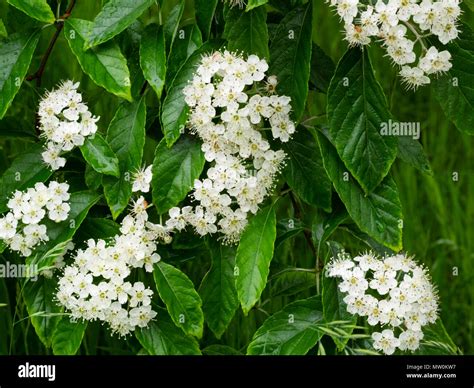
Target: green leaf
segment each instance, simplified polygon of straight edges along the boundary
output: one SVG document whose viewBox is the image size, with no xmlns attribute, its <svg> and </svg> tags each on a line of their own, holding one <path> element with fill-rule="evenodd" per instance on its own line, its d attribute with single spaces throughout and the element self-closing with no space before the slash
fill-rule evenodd
<svg viewBox="0 0 474 388">
<path fill-rule="evenodd" d="M 313 43 L 312 50 L 311 68 L 310 79 L 311 82 L 317 90 L 323 93 L 326 93 L 336 69 L 335 65 L 331 58 L 317 45 Z"/>
<path fill-rule="evenodd" d="M 474 33 L 465 23 L 460 26 L 461 33 L 458 38 L 445 47 L 452 55 L 452 67 L 445 76 L 433 80 L 435 95 L 445 114 L 455 125 L 461 131 L 474 135 L 474 39 Z"/>
<path fill-rule="evenodd" d="M 144 97 L 138 101 L 131 103 L 125 102 L 119 106 L 109 126 L 107 134 L 107 140 L 111 148 L 115 153 L 118 158 L 121 173 L 119 178 L 104 176 L 103 181 L 105 197 L 115 220 L 128 205 L 132 192 L 132 175 L 141 165 L 145 140 L 146 107 Z"/>
<path fill-rule="evenodd" d="M 420 171 L 428 175 L 432 176 L 433 174 L 430 164 L 424 151 L 423 147 L 419 142 L 411 137 L 403 136 L 399 137 L 398 148 L 398 156 L 405 162 L 411 165 Z"/>
<path fill-rule="evenodd" d="M 179 0 L 178 4 L 175 5 L 169 14 L 165 21 L 164 26 L 164 33 L 166 42 L 166 46 L 168 49 L 171 48 L 175 39 L 184 10 L 185 2 L 184 0 Z"/>
<path fill-rule="evenodd" d="M 343 299 L 344 295 L 339 290 L 337 280 L 334 278 L 329 278 L 323 274 L 322 285 L 322 295 L 323 313 L 325 321 L 329 323 L 336 321 L 344 321 L 350 324 L 355 325 L 357 321 L 357 317 L 347 312 L 347 306 Z M 338 336 L 331 336 L 340 351 L 344 348 L 350 338 L 342 338 Z M 348 336 L 354 330 L 346 329 Z"/>
<path fill-rule="evenodd" d="M 123 31 L 134 22 L 137 18 L 141 16 L 143 12 L 156 2 L 153 0 L 111 0 L 104 4 L 102 9 L 91 24 L 90 32 L 85 43 L 85 47 L 88 48 L 96 46 L 109 40 Z"/>
<path fill-rule="evenodd" d="M 162 26 L 151 24 L 145 30 L 141 39 L 140 46 L 140 65 L 146 80 L 154 90 L 156 92 L 158 99 L 160 99 L 165 82 L 166 70 L 166 52 L 164 35 Z"/>
<path fill-rule="evenodd" d="M 34 252 L 36 255 L 42 255 L 51 250 L 60 243 L 70 240 L 81 225 L 88 213 L 91 207 L 95 205 L 99 200 L 101 196 L 99 194 L 87 191 L 78 192 L 72 193 L 69 200 L 70 208 L 68 219 L 58 223 L 48 220 L 43 223 L 47 226 L 49 241 L 45 244 L 39 246 Z"/>
<path fill-rule="evenodd" d="M 376 188 L 388 173 L 397 153 L 397 138 L 392 136 L 385 136 L 381 134 L 382 124 L 387 123 L 391 117 L 387 107 L 385 96 L 381 87 L 375 78 L 368 54 L 358 48 L 349 50 L 340 61 L 330 85 L 328 92 L 328 105 L 327 110 L 330 127 L 330 132 L 339 155 L 346 166 L 362 187 L 367 194 Z"/>
<path fill-rule="evenodd" d="M 26 14 L 31 17 L 42 22 L 47 23 L 54 23 L 55 17 L 51 9 L 46 0 L 7 0 L 9 4 L 13 6 Z"/>
<path fill-rule="evenodd" d="M 277 94 L 291 96 L 294 116 L 295 120 L 299 121 L 304 111 L 308 92 L 308 84 L 310 76 L 310 68 L 312 44 L 312 1 L 307 4 L 296 8 L 287 14 L 280 23 L 271 44 L 270 51 L 270 67 L 268 74 L 277 75 L 279 83 L 277 87 Z"/>
<path fill-rule="evenodd" d="M 170 147 L 177 141 L 184 129 L 187 121 L 189 110 L 183 94 L 183 90 L 194 75 L 198 64 L 201 60 L 203 54 L 211 52 L 220 47 L 220 44 L 214 43 L 207 43 L 194 52 L 182 66 L 174 79 L 172 84 L 163 103 L 162 112 L 162 126 L 167 145 Z"/>
<path fill-rule="evenodd" d="M 192 188 L 194 184 L 194 180 L 199 178 L 204 168 L 205 160 L 200 144 L 195 137 L 189 136 L 183 136 L 172 148 L 168 148 L 165 140 L 160 141 L 156 149 L 152 170 L 153 174 L 152 184 L 153 194 L 153 202 L 159 214 L 163 214 L 183 200 Z"/>
<path fill-rule="evenodd" d="M 293 138 L 288 143 L 282 143 L 282 148 L 288 156 L 287 165 L 284 171 L 284 176 L 288 184 L 302 200 L 311 205 L 322 208 L 327 212 L 331 212 L 331 203 L 332 185 L 324 168 L 319 148 L 313 136 L 305 128 L 299 127 Z"/>
<path fill-rule="evenodd" d="M 63 317 L 57 326 L 52 341 L 53 355 L 75 355 L 78 351 L 82 342 L 87 325 L 87 322 L 73 322 L 67 317 Z"/>
<path fill-rule="evenodd" d="M 31 322 L 37 335 L 46 348 L 50 348 L 52 344 L 52 339 L 56 328 L 61 318 L 61 310 L 55 297 L 58 282 L 54 279 L 49 279 L 40 275 L 36 281 L 27 281 L 23 288 L 23 296 Z"/>
<path fill-rule="evenodd" d="M 7 247 L 7 246 L 3 240 L 0 240 L 0 254 L 4 252 Z"/>
<path fill-rule="evenodd" d="M 78 61 L 82 69 L 98 86 L 102 87 L 112 94 L 130 101 L 132 100 L 130 74 L 127 65 L 126 59 L 122 54 L 118 45 L 112 42 L 88 50 L 84 50 L 84 42 L 93 22 L 77 19 L 67 19 L 65 23 L 65 35 L 71 49 Z"/>
<path fill-rule="evenodd" d="M 171 83 L 182 65 L 194 52 L 202 46 L 203 42 L 201 32 L 197 26 L 194 24 L 183 27 L 178 34 L 178 39 L 175 40 L 169 56 L 168 67 L 166 76 L 167 84 L 171 84 Z"/>
<path fill-rule="evenodd" d="M 83 146 L 80 147 L 83 157 L 94 170 L 102 174 L 118 177 L 120 176 L 119 161 L 107 142 L 99 133 L 96 133 L 94 137 L 86 139 Z"/>
<path fill-rule="evenodd" d="M 334 211 L 326 217 L 320 222 L 313 224 L 312 229 L 312 238 L 317 248 L 318 255 L 320 254 L 320 250 L 322 245 L 334 232 L 338 227 L 348 219 L 348 215 L 346 211 Z"/>
<path fill-rule="evenodd" d="M 474 11 L 474 0 L 464 0 L 463 3 L 467 5 L 470 9 L 472 11 Z"/>
<path fill-rule="evenodd" d="M 210 33 L 212 22 L 214 15 L 218 2 L 218 0 L 195 0 L 195 9 L 196 21 L 203 35 L 204 41 L 208 40 Z"/>
<path fill-rule="evenodd" d="M 67 246 L 70 241 L 71 240 L 67 240 L 59 243 L 46 252 L 39 255 L 34 255 L 26 258 L 26 264 L 32 266 L 36 266 L 33 268 L 37 268 L 36 272 L 29 275 L 33 277 L 43 270 L 50 269 L 54 264 L 59 257 L 63 256 L 67 249 Z"/>
<path fill-rule="evenodd" d="M 94 218 L 88 217 L 83 223 L 77 233 L 79 241 L 86 241 L 89 239 L 104 239 L 104 240 L 112 238 L 120 233 L 120 225 L 109 219 L 103 218 Z"/>
<path fill-rule="evenodd" d="M 284 308 L 267 319 L 254 335 L 252 341 L 249 345 L 247 351 L 247 355 L 304 355 L 319 341 L 324 333 L 318 329 L 318 325 L 323 324 L 323 317 L 321 300 L 319 296 L 315 296 L 304 300 L 299 300 L 288 305 Z"/>
<path fill-rule="evenodd" d="M 273 257 L 274 245 L 276 237 L 276 214 L 273 206 L 269 206 L 259 211 L 255 216 L 253 216 L 250 220 L 241 237 L 236 256 L 236 265 L 238 272 L 236 279 L 236 286 L 239 300 L 241 303 L 244 314 L 246 315 L 259 299 L 266 285 L 269 272 L 270 263 Z"/>
<path fill-rule="evenodd" d="M 160 262 L 155 265 L 153 274 L 158 292 L 161 298 L 165 304 L 173 322 L 187 334 L 201 339 L 203 332 L 204 318 L 202 308 L 202 302 L 199 295 L 196 291 L 192 282 L 182 271 L 164 262 Z"/>
<path fill-rule="evenodd" d="M 42 145 L 38 144 L 34 144 L 24 152 L 17 156 L 13 161 L 11 165 L 4 173 L 0 179 L 0 213 L 4 212 L 8 210 L 7 205 L 8 200 L 16 189 L 22 191 L 30 187 L 34 186 L 35 183 L 46 181 L 52 174 L 51 170 L 46 165 L 43 161 L 41 154 L 44 151 Z"/>
<path fill-rule="evenodd" d="M 226 6 L 224 13 L 225 22 L 224 37 L 228 40 L 227 48 L 231 51 L 241 51 L 248 55 L 253 53 L 261 58 L 269 59 L 268 38 L 268 31 L 266 22 L 267 14 L 265 7 L 252 10 L 248 12 L 244 12 L 238 7 L 232 7 Z"/>
<path fill-rule="evenodd" d="M 102 174 L 101 174 L 97 172 L 88 164 L 86 164 L 84 174 L 84 178 L 87 188 L 94 191 L 100 190 L 99 189 L 102 184 Z"/>
<path fill-rule="evenodd" d="M 248 0 L 247 6 L 246 7 L 246 11 L 249 11 L 255 8 L 268 3 L 268 0 Z"/>
<path fill-rule="evenodd" d="M 275 248 L 279 247 L 282 243 L 304 231 L 305 228 L 303 224 L 300 220 L 291 218 L 289 219 L 280 219 L 277 224 L 277 237 L 275 243 Z"/>
<path fill-rule="evenodd" d="M 270 290 L 271 297 L 273 298 L 281 296 L 292 296 L 316 286 L 316 274 L 311 272 L 291 270 L 289 267 L 288 271 L 283 270 L 282 273 L 275 277 L 272 283 Z"/>
<path fill-rule="evenodd" d="M 8 35 L 7 31 L 2 19 L 0 19 L 0 37 L 7 37 Z"/>
<path fill-rule="evenodd" d="M 341 160 L 340 160 L 334 147 L 324 135 L 318 133 L 318 138 L 325 168 L 339 196 L 345 205 L 349 214 L 361 230 L 368 234 L 380 243 L 396 251 L 402 250 L 402 229 L 399 228 L 400 222 L 403 218 L 401 205 L 396 184 L 390 176 L 387 176 L 377 189 L 367 195 L 363 191 L 356 181 L 350 176 Z"/>
<path fill-rule="evenodd" d="M 219 340 L 227 328 L 235 313 L 239 305 L 237 294 L 235 287 L 234 271 L 235 263 L 235 249 L 231 247 L 222 245 L 213 239 L 209 239 L 211 257 L 212 261 L 211 267 L 203 279 L 199 290 L 203 303 L 203 310 L 206 321 L 209 327 Z"/>
<path fill-rule="evenodd" d="M 242 356 L 242 354 L 237 350 L 229 346 L 217 344 L 213 345 L 211 345 L 207 347 L 202 351 L 204 355 L 209 356 Z"/>
<path fill-rule="evenodd" d="M 155 321 L 150 322 L 147 328 L 140 328 L 135 331 L 135 335 L 141 345 L 145 348 L 149 355 L 201 355 L 199 345 L 195 338 L 183 334 L 182 330 L 177 327 L 173 322 L 165 309 L 158 308 L 157 311 L 158 315 Z"/>
<path fill-rule="evenodd" d="M 2 119 L 18 91 L 19 90 L 28 70 L 34 52 L 38 43 L 40 35 L 38 30 L 29 35 L 18 33 L 11 35 L 1 43 L 0 48 L 0 119 Z"/>
</svg>

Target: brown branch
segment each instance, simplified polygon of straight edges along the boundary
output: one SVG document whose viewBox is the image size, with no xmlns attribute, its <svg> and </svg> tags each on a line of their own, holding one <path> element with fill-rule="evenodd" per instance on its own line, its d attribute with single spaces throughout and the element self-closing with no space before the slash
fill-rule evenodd
<svg viewBox="0 0 474 388">
<path fill-rule="evenodd" d="M 57 20 L 55 22 L 56 31 L 51 39 L 47 49 L 41 60 L 38 70 L 34 73 L 26 77 L 26 80 L 31 81 L 36 79 L 36 84 L 39 88 L 41 85 L 42 76 L 51 53 L 62 30 L 64 26 L 64 22 L 71 14 L 77 0 L 71 0 L 68 7 L 63 15 Z"/>
</svg>

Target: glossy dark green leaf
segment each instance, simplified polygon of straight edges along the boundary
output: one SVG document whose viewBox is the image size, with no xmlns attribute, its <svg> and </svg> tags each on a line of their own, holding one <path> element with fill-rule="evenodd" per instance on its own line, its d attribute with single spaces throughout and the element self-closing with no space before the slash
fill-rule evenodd
<svg viewBox="0 0 474 388">
<path fill-rule="evenodd" d="M 99 194 L 87 191 L 78 192 L 72 193 L 69 200 L 70 208 L 71 208 L 67 219 L 64 221 L 58 223 L 48 220 L 44 222 L 47 227 L 49 239 L 49 241 L 35 249 L 34 253 L 38 255 L 43 255 L 50 250 L 59 244 L 72 238 L 86 217 L 91 207 L 95 205 L 99 200 L 101 196 Z"/>
<path fill-rule="evenodd" d="M 296 133 L 290 141 L 286 143 L 282 143 L 281 148 L 288 154 L 287 166 L 284 171 L 284 176 L 288 184 L 300 198 L 309 204 L 323 209 L 327 211 L 331 211 L 331 205 L 332 185 L 324 168 L 319 148 L 312 134 L 308 132 L 305 128 L 299 127 Z"/>
<path fill-rule="evenodd" d="M 196 20 L 199 27 L 203 35 L 204 41 L 209 38 L 212 22 L 214 15 L 218 2 L 218 0 L 195 0 L 195 10 Z"/>
<path fill-rule="evenodd" d="M 301 221 L 297 219 L 289 218 L 291 219 L 280 219 L 277 224 L 277 237 L 275 243 L 275 249 L 284 242 L 289 239 L 295 236 L 304 231 L 305 227 Z"/>
<path fill-rule="evenodd" d="M 201 32 L 195 23 L 184 27 L 179 31 L 172 47 L 169 58 L 167 72 L 166 76 L 167 84 L 171 84 L 173 80 L 180 68 L 185 62 L 195 51 L 201 47 L 203 42 Z"/>
<path fill-rule="evenodd" d="M 161 261 L 155 265 L 153 274 L 157 290 L 161 298 L 165 304 L 173 322 L 187 334 L 201 339 L 203 332 L 204 318 L 202 308 L 202 301 L 191 280 L 181 271 L 175 267 Z"/>
<path fill-rule="evenodd" d="M 106 44 L 86 50 L 84 48 L 84 43 L 92 25 L 92 22 L 78 19 L 67 19 L 64 28 L 66 38 L 72 51 L 76 57 L 82 69 L 92 80 L 95 83 L 109 92 L 127 100 L 132 101 L 130 75 L 125 57 L 122 54 L 117 44 L 110 42 Z"/>
<path fill-rule="evenodd" d="M 247 6 L 246 7 L 246 11 L 249 11 L 257 7 L 259 7 L 268 3 L 268 0 L 248 0 Z"/>
<path fill-rule="evenodd" d="M 8 36 L 8 33 L 2 19 L 0 19 L 0 37 L 4 38 Z"/>
<path fill-rule="evenodd" d="M 153 191 L 153 202 L 159 214 L 163 214 L 183 200 L 190 191 L 194 184 L 194 180 L 199 178 L 204 168 L 205 160 L 200 144 L 195 137 L 189 136 L 184 136 L 169 149 L 163 139 L 156 148 L 152 171 L 153 173 L 152 185 Z"/>
<path fill-rule="evenodd" d="M 328 91 L 328 106 L 327 110 L 330 127 L 330 132 L 339 155 L 346 166 L 367 194 L 376 188 L 388 173 L 397 153 L 397 138 L 381 134 L 382 124 L 388 123 L 391 118 L 383 91 L 376 79 L 367 52 L 356 48 L 349 50 L 340 61 Z"/>
<path fill-rule="evenodd" d="M 185 4 L 185 0 L 179 0 L 177 4 L 173 8 L 166 19 L 164 23 L 164 34 L 166 42 L 166 46 L 169 50 L 172 46 L 176 36 L 180 23 L 184 10 Z"/>
<path fill-rule="evenodd" d="M 276 215 L 273 205 L 260 210 L 256 215 L 251 217 L 248 224 L 241 237 L 236 256 L 236 287 L 239 301 L 241 302 L 243 312 L 247 315 L 250 310 L 258 301 L 266 285 L 271 261 L 273 257 L 275 238 L 276 240 Z"/>
<path fill-rule="evenodd" d="M 149 355 L 201 355 L 199 345 L 195 338 L 183 334 L 182 330 L 177 327 L 173 322 L 165 309 L 159 308 L 157 311 L 157 316 L 155 320 L 149 323 L 148 327 L 136 330 L 135 335 L 139 342 L 146 350 Z"/>
<path fill-rule="evenodd" d="M 13 161 L 10 167 L 5 171 L 0 179 L 0 213 L 4 212 L 8 210 L 7 205 L 8 200 L 15 190 L 24 190 L 38 182 L 44 182 L 51 176 L 52 172 L 43 161 L 41 154 L 44 151 L 42 145 L 38 144 L 34 144 L 24 152 L 17 156 Z"/>
<path fill-rule="evenodd" d="M 321 300 L 319 296 L 315 296 L 304 300 L 299 300 L 288 305 L 280 311 L 274 314 L 263 323 L 254 335 L 252 340 L 248 347 L 247 352 L 248 355 L 304 355 L 319 341 L 324 333 L 318 329 L 318 325 L 323 324 L 323 317 Z"/>
<path fill-rule="evenodd" d="M 106 42 L 123 31 L 139 17 L 142 15 L 145 10 L 156 2 L 153 0 L 111 0 L 105 3 L 100 13 L 95 18 L 91 27 L 85 43 L 86 49 Z"/>
<path fill-rule="evenodd" d="M 49 279 L 40 275 L 36 281 L 29 280 L 23 287 L 23 296 L 31 322 L 37 335 L 46 348 L 50 348 L 52 344 L 52 340 L 57 326 L 62 317 L 61 310 L 55 298 L 57 290 L 57 281 L 54 279 Z"/>
<path fill-rule="evenodd" d="M 291 96 L 294 116 L 295 120 L 299 121 L 304 111 L 308 92 L 308 84 L 310 76 L 310 68 L 312 44 L 312 10 L 311 1 L 305 5 L 296 8 L 284 16 L 277 29 L 270 48 L 270 67 L 268 74 L 277 75 L 279 83 L 277 87 L 277 94 Z"/>
<path fill-rule="evenodd" d="M 75 355 L 78 351 L 82 342 L 87 326 L 87 322 L 77 321 L 78 322 L 73 322 L 65 315 L 58 324 L 52 339 L 52 347 L 54 355 Z"/>
<path fill-rule="evenodd" d="M 104 190 L 107 202 L 115 220 L 127 206 L 129 202 L 132 192 L 132 175 L 141 165 L 145 140 L 146 107 L 144 97 L 140 100 L 132 103 L 124 103 L 119 106 L 109 126 L 107 134 L 107 140 L 111 148 L 115 153 L 118 159 L 121 173 L 119 178 L 104 176 L 103 180 Z"/>
<path fill-rule="evenodd" d="M 161 118 L 163 130 L 168 147 L 172 146 L 178 139 L 184 130 L 187 121 L 189 110 L 183 94 L 183 90 L 194 75 L 198 64 L 201 60 L 203 54 L 211 52 L 220 47 L 220 43 L 207 43 L 192 54 L 180 69 L 173 81 L 173 82 L 163 103 L 162 114 Z"/>
<path fill-rule="evenodd" d="M 3 40 L 0 46 L 0 120 L 4 116 L 15 96 L 19 90 L 24 80 L 32 59 L 32 57 L 38 43 L 40 35 L 38 30 L 30 34 L 18 33 L 10 35 L 7 39 Z"/>
<path fill-rule="evenodd" d="M 87 138 L 84 143 L 80 148 L 83 156 L 87 163 L 96 171 L 102 174 L 118 177 L 120 176 L 119 161 L 107 142 L 98 132 L 93 138 Z"/>
<path fill-rule="evenodd" d="M 380 243 L 398 252 L 402 247 L 402 228 L 400 228 L 400 222 L 403 218 L 401 205 L 396 184 L 390 176 L 387 176 L 381 184 L 371 193 L 366 195 L 362 189 L 346 169 L 344 165 L 338 156 L 334 147 L 324 135 L 318 133 L 318 138 L 325 168 L 339 196 L 345 205 L 348 212 L 359 228 Z"/>
<path fill-rule="evenodd" d="M 225 24 L 224 37 L 228 40 L 227 48 L 232 51 L 244 52 L 246 55 L 254 54 L 262 58 L 269 59 L 268 38 L 268 31 L 266 22 L 267 14 L 265 7 L 254 9 L 248 12 L 244 12 L 238 7 L 232 7 L 227 6 L 224 12 Z"/>
<path fill-rule="evenodd" d="M 235 248 L 223 245 L 211 238 L 209 244 L 212 262 L 211 267 L 203 279 L 199 290 L 203 303 L 203 310 L 206 321 L 209 327 L 218 339 L 220 338 L 227 328 L 235 313 L 239 305 L 235 284 L 234 270 L 235 264 Z"/>
<path fill-rule="evenodd" d="M 310 81 L 317 90 L 323 93 L 326 93 L 336 69 L 335 65 L 331 58 L 317 45 L 313 43 L 311 65 Z"/>
<path fill-rule="evenodd" d="M 474 135 L 474 33 L 468 25 L 463 24 L 459 27 L 461 32 L 459 38 L 448 44 L 446 48 L 452 55 L 452 67 L 445 76 L 439 77 L 433 80 L 435 95 L 448 119 L 452 121 L 458 129 L 471 135 Z"/>
<path fill-rule="evenodd" d="M 312 272 L 292 270 L 290 267 L 287 271 L 283 271 L 272 280 L 271 284 L 270 291 L 272 298 L 280 296 L 292 296 L 316 286 L 316 274 Z"/>
<path fill-rule="evenodd" d="M 399 138 L 398 149 L 398 156 L 405 162 L 411 165 L 420 171 L 428 175 L 433 175 L 433 172 L 431 168 L 430 163 L 420 142 L 410 137 L 403 136 Z"/>
<path fill-rule="evenodd" d="M 9 4 L 13 6 L 26 14 L 31 17 L 42 22 L 47 23 L 52 23 L 55 21 L 55 17 L 51 9 L 46 0 L 7 0 Z"/>
<path fill-rule="evenodd" d="M 164 35 L 162 26 L 152 24 L 146 28 L 140 42 L 140 65 L 146 80 L 154 90 L 158 98 L 160 98 L 165 84 L 166 68 L 166 52 Z"/>
<path fill-rule="evenodd" d="M 99 240 L 97 239 L 102 239 L 106 240 L 120 234 L 120 225 L 110 219 L 103 218 L 99 218 L 87 217 L 84 221 L 77 233 L 78 239 L 81 241 L 86 241 L 90 239 Z"/>
</svg>

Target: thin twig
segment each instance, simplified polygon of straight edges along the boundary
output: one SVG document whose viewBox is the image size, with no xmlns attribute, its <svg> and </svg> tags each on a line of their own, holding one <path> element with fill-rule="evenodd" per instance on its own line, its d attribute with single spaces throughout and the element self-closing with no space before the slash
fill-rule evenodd
<svg viewBox="0 0 474 388">
<path fill-rule="evenodd" d="M 71 0 L 69 5 L 64 14 L 54 23 L 56 30 L 52 38 L 51 39 L 47 49 L 41 60 L 40 65 L 37 71 L 26 78 L 29 82 L 36 79 L 36 84 L 38 87 L 41 86 L 42 76 L 51 53 L 62 30 L 64 26 L 64 21 L 70 16 L 76 2 L 76 0 Z"/>
</svg>

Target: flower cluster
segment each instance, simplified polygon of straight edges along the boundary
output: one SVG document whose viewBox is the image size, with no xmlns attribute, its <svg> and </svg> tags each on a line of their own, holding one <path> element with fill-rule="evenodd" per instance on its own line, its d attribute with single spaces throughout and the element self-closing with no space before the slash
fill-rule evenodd
<svg viewBox="0 0 474 388">
<path fill-rule="evenodd" d="M 41 223 L 45 217 L 55 222 L 60 222 L 66 220 L 69 214 L 70 208 L 68 201 L 70 197 L 68 184 L 51 181 L 48 186 L 42 183 L 36 183 L 34 187 L 30 188 L 25 191 L 15 191 L 12 197 L 8 202 L 7 205 L 10 210 L 4 217 L 0 218 L 0 237 L 12 251 L 16 251 L 21 255 L 26 257 L 31 255 L 33 248 L 42 242 L 48 241 L 47 226 Z"/>
<path fill-rule="evenodd" d="M 382 258 L 378 257 L 372 253 L 364 254 L 351 259 L 346 253 L 342 253 L 329 264 L 327 276 L 341 278 L 339 285 L 339 290 L 347 295 L 343 298 L 349 313 L 365 317 L 370 326 L 378 325 L 385 329 L 380 332 L 376 331 L 372 335 L 374 348 L 388 354 L 393 354 L 396 349 L 413 351 L 417 349 L 423 336 L 422 327 L 430 323 L 434 323 L 437 319 L 438 303 L 437 293 L 431 282 L 427 271 L 406 255 L 399 254 Z M 399 336 L 394 335 L 398 332 Z"/>
<path fill-rule="evenodd" d="M 380 39 L 389 56 L 395 64 L 402 67 L 400 73 L 401 77 L 408 86 L 413 88 L 430 83 L 430 75 L 448 71 L 451 67 L 451 54 L 447 51 L 438 52 L 435 46 L 427 47 L 427 37 L 435 35 L 441 43 L 445 44 L 457 38 L 458 34 L 457 21 L 461 11 L 459 6 L 460 0 L 379 0 L 373 5 L 367 5 L 358 0 L 327 0 L 337 9 L 337 13 L 345 23 L 345 38 L 351 46 L 361 46 L 370 44 L 373 37 Z M 420 43 L 421 52 L 416 66 L 417 56 L 415 49 L 415 43 Z"/>
<path fill-rule="evenodd" d="M 85 138 L 95 134 L 97 130 L 97 125 L 98 117 L 93 117 L 86 104 L 82 102 L 82 95 L 76 91 L 80 83 L 74 83 L 71 81 L 66 81 L 60 85 L 57 89 L 48 92 L 40 102 L 38 114 L 39 118 L 39 128 L 43 136 L 46 140 L 46 149 L 42 154 L 44 162 L 49 165 L 52 170 L 56 170 L 64 166 L 66 162 L 65 158 L 61 157 L 61 153 L 67 151 L 71 151 L 74 147 L 83 145 Z"/>
<path fill-rule="evenodd" d="M 195 208 L 171 209 L 169 213 L 170 218 L 167 225 L 180 230 L 188 224 L 192 225 L 198 234 L 204 235 L 218 231 L 223 234 L 223 242 L 236 243 L 246 225 L 248 212 L 256 213 L 261 203 L 273 188 L 276 176 L 283 166 L 286 155 L 282 150 L 272 150 L 264 132 L 269 131 L 274 139 L 279 139 L 283 142 L 287 142 L 295 131 L 295 126 L 290 117 L 290 97 L 273 95 L 277 83 L 276 76 L 265 78 L 265 73 L 268 69 L 268 62 L 251 54 L 246 60 L 239 55 L 226 51 L 211 54 L 202 58 L 196 74 L 190 83 L 184 90 L 185 100 L 191 109 L 188 124 L 192 133 L 196 134 L 203 140 L 202 149 L 207 161 L 212 163 L 204 180 L 195 180 L 193 197 L 199 203 Z M 258 92 L 265 91 L 266 95 Z"/>
<path fill-rule="evenodd" d="M 157 248 L 156 240 L 166 240 L 167 234 L 163 227 L 149 222 L 146 210 L 147 204 L 142 196 L 134 203 L 133 213 L 126 216 L 121 223 L 120 234 L 116 235 L 111 241 L 99 240 L 89 240 L 85 249 L 78 250 L 74 258 L 74 263 L 64 269 L 64 273 L 59 282 L 57 298 L 62 305 L 71 312 L 71 319 L 99 320 L 106 322 L 110 325 L 112 331 L 122 336 L 127 335 L 137 327 L 145 327 L 157 315 L 152 309 L 151 302 L 152 290 L 145 287 L 142 282 L 132 283 L 126 280 L 131 274 L 133 269 L 143 268 L 148 272 L 152 272 L 154 264 L 160 260 L 160 256 L 155 252 Z"/>
</svg>

